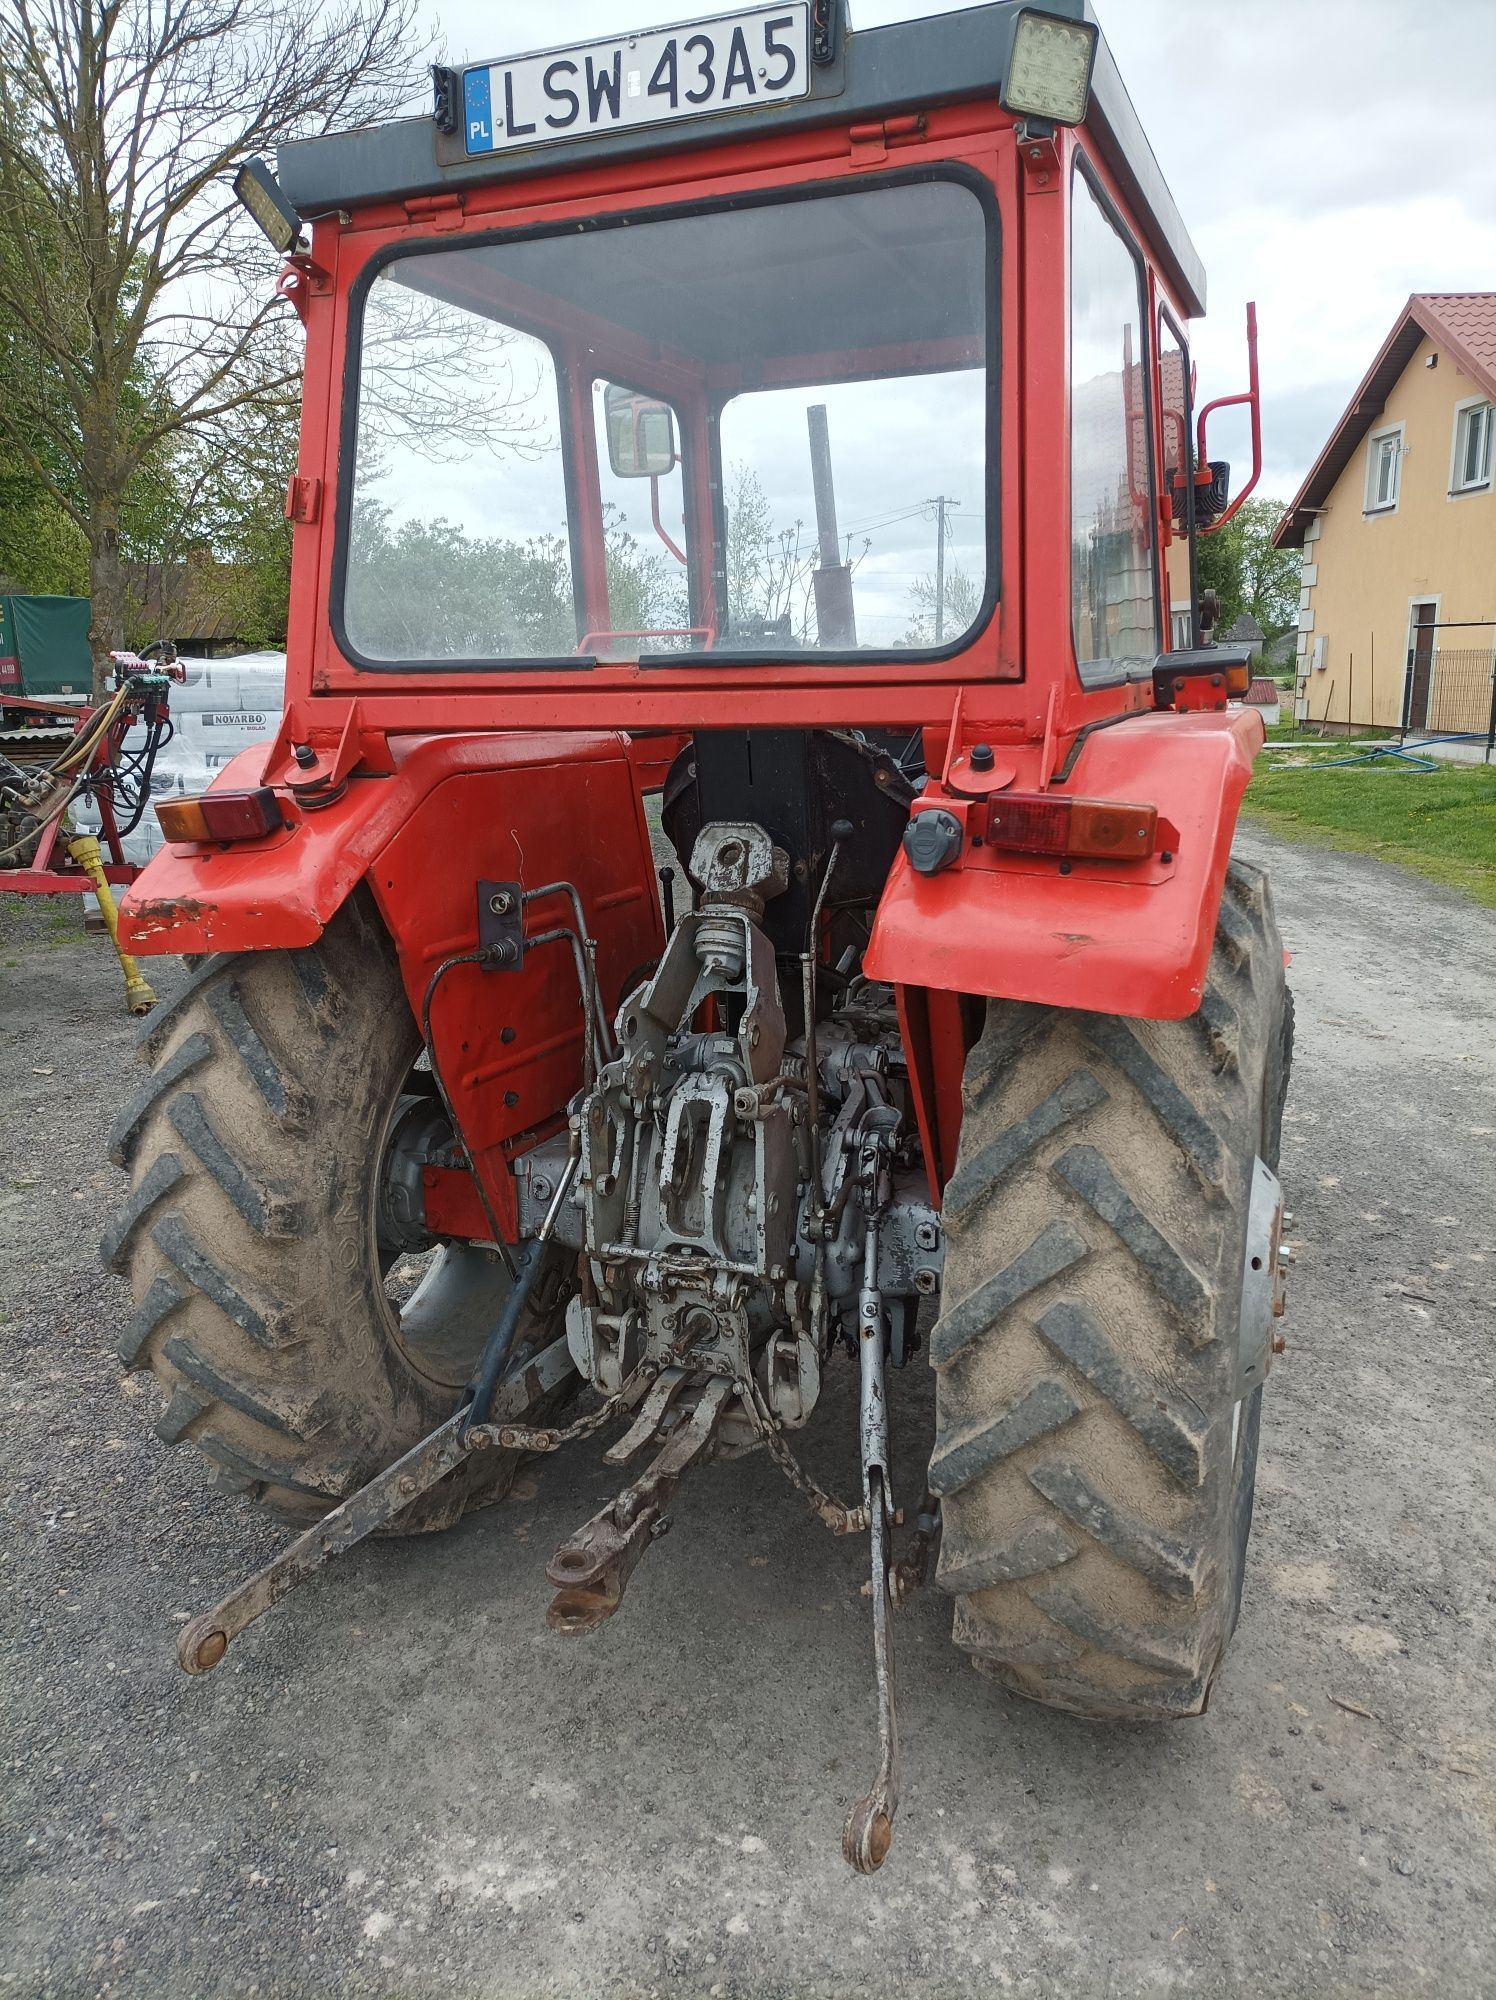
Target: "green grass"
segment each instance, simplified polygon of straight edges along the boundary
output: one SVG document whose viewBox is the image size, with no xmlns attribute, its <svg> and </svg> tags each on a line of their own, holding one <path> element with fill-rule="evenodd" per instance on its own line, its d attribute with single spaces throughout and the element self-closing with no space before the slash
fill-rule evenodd
<svg viewBox="0 0 1496 2000">
<path fill-rule="evenodd" d="M 1244 814 L 1285 838 L 1363 853 L 1401 864 L 1496 909 L 1496 767 L 1447 766 L 1425 773 L 1390 761 L 1339 769 L 1284 768 L 1270 752 L 1262 754 L 1244 802 Z"/>
<path fill-rule="evenodd" d="M 1328 753 L 1361 743 L 1391 739 L 1397 732 L 1387 729 L 1361 728 L 1352 736 L 1337 735 L 1320 737 L 1295 720 L 1289 719 L 1266 727 L 1266 736 L 1269 743 L 1300 738 L 1300 745 L 1312 744 L 1323 749 Z"/>
</svg>

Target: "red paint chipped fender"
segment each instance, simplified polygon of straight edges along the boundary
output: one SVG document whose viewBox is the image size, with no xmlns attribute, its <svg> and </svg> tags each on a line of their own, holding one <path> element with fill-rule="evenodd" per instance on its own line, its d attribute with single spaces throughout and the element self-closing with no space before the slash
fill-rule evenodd
<svg viewBox="0 0 1496 2000">
<path fill-rule="evenodd" d="M 917 875 L 900 853 L 881 900 L 864 969 L 873 977 L 893 983 L 1158 1019 L 1180 1018 L 1194 1012 L 1203 989 L 1238 808 L 1265 732 L 1254 710 L 1200 714 L 1148 713 L 1093 735 L 1084 746 L 1067 789 L 1087 797 L 1154 803 L 1177 835 L 1166 862 L 1160 854 L 1136 864 L 1075 860 L 1064 875 L 1057 860 L 966 847 L 958 864 L 930 878 Z M 1016 788 L 1031 789 L 1038 773 L 1019 770 Z M 923 797 L 933 803 L 947 796 L 934 784 Z"/>
</svg>

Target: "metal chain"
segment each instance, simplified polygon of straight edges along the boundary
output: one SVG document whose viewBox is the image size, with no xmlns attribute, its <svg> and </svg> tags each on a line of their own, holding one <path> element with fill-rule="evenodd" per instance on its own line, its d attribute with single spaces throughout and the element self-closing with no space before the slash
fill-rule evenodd
<svg viewBox="0 0 1496 2000">
<path fill-rule="evenodd" d="M 751 1420 L 762 1437 L 771 1456 L 790 1482 L 805 1499 L 813 1512 L 835 1535 L 864 1531 L 868 1525 L 868 1511 L 865 1504 L 850 1508 L 824 1489 L 803 1470 L 785 1441 L 774 1417 L 762 1400 L 756 1382 L 750 1377 L 734 1377 Z"/>
<path fill-rule="evenodd" d="M 618 1390 L 595 1410 L 560 1428 L 534 1427 L 513 1424 L 475 1426 L 468 1432 L 469 1442 L 479 1449 L 493 1444 L 502 1449 L 547 1454 L 601 1431 L 622 1409 L 636 1407 L 640 1396 L 668 1366 L 679 1365 L 682 1357 L 673 1349 L 660 1356 L 645 1357 Z M 776 1464 L 821 1522 L 838 1536 L 865 1530 L 870 1525 L 866 1504 L 850 1507 L 818 1484 L 798 1463 L 751 1375 L 733 1375 L 748 1417 Z"/>
<path fill-rule="evenodd" d="M 674 1357 L 667 1355 L 663 1357 L 646 1357 L 615 1393 L 596 1409 L 564 1427 L 554 1429 L 513 1425 L 474 1427 L 469 1436 L 476 1444 L 496 1443 L 502 1449 L 547 1453 L 602 1430 L 624 1407 L 632 1408 L 638 1399 L 634 1392 L 647 1389 Z"/>
</svg>

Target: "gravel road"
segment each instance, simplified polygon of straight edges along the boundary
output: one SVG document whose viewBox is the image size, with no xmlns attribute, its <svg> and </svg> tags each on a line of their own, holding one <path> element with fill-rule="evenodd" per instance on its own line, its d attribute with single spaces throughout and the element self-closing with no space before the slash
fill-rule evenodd
<svg viewBox="0 0 1496 2000">
<path fill-rule="evenodd" d="M 281 1531 L 210 1487 L 202 1461 L 157 1442 L 155 1392 L 114 1360 L 124 1293 L 93 1261 L 103 1215 L 120 1193 L 101 1141 L 135 1062 L 106 941 L 81 937 L 71 908 L 0 901 L 0 1325 L 4 1370 L 1 1982 L 23 1995 L 761 1995 L 1496 1994 L 1496 915 L 1370 860 L 1283 846 L 1253 832 L 1242 846 L 1273 867 L 1300 1015 L 1283 1159 L 1297 1255 L 1284 1355 L 1268 1388 L 1256 1533 L 1242 1626 L 1209 1717 L 1157 1731 L 1090 1726 L 1010 1700 L 970 1671 L 948 1642 L 948 1603 L 924 1593 L 899 1617 L 905 1799 L 891 1860 L 871 1882 L 849 1876 L 837 1852 L 842 1810 L 871 1772 L 874 1716 L 860 1546 L 831 1539 L 762 1457 L 710 1469 L 680 1495 L 674 1530 L 639 1570 L 620 1618 L 585 1642 L 545 1633 L 545 1557 L 612 1489 L 593 1446 L 533 1468 L 513 1503 L 433 1542 L 369 1544 L 267 1617 L 207 1680 L 185 1680 L 171 1650 L 178 1624 L 278 1548 Z M 806 1452 L 818 1471 L 852 1489 L 855 1404 L 844 1372 Z M 931 1377 L 918 1365 L 899 1383 L 894 1446 L 910 1489 L 932 1425 Z"/>
</svg>

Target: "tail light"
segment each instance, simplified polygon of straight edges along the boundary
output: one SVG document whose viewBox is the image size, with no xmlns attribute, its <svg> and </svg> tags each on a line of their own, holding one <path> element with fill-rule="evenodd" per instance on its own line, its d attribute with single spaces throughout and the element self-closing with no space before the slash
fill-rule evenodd
<svg viewBox="0 0 1496 2000">
<path fill-rule="evenodd" d="M 235 842 L 262 838 L 285 824 L 279 797 L 267 786 L 248 791 L 215 791 L 199 796 L 159 802 L 154 809 L 164 836 L 168 842 Z"/>
<path fill-rule="evenodd" d="M 991 800 L 986 840 L 989 847 L 1061 856 L 1121 860 L 1143 859 L 1153 854 L 1157 843 L 1158 813 L 1155 806 L 1088 799 L 1003 793 Z"/>
</svg>

